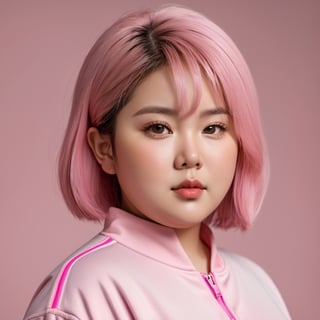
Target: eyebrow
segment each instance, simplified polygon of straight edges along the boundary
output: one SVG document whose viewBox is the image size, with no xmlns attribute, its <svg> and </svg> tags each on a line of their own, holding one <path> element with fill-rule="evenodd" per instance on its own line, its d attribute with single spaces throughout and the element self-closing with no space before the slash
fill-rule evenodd
<svg viewBox="0 0 320 320">
<path fill-rule="evenodd" d="M 229 115 L 228 109 L 227 111 L 225 108 L 221 107 L 217 107 L 215 108 L 211 108 L 213 109 L 203 110 L 205 111 L 201 112 L 200 117 L 210 116 L 211 115 L 215 115 L 224 114 Z"/>
<path fill-rule="evenodd" d="M 152 114 L 156 113 L 168 115 L 173 116 L 177 114 L 177 110 L 175 109 L 170 108 L 161 106 L 147 106 L 142 108 L 133 114 L 133 116 L 136 116 L 146 114 Z M 213 115 L 224 114 L 229 115 L 229 113 L 225 108 L 221 107 L 216 107 L 211 109 L 205 110 L 201 112 L 200 117 L 203 117 Z"/>
</svg>

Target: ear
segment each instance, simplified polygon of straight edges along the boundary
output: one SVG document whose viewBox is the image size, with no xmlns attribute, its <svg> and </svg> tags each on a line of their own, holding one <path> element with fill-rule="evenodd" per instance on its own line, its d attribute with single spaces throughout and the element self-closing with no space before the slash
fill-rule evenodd
<svg viewBox="0 0 320 320">
<path fill-rule="evenodd" d="M 104 171 L 109 174 L 116 174 L 115 165 L 115 161 L 114 156 L 111 136 L 107 134 L 102 134 L 94 127 L 89 127 L 87 134 L 87 140 L 92 151 L 97 161 L 101 166 Z"/>
</svg>

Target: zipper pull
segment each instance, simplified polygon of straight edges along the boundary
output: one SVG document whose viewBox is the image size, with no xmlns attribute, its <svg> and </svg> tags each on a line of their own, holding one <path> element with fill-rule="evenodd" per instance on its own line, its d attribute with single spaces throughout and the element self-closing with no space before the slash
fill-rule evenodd
<svg viewBox="0 0 320 320">
<path fill-rule="evenodd" d="M 215 285 L 215 283 L 212 276 L 210 275 L 212 274 L 207 274 L 207 276 L 206 274 L 207 278 L 211 283 L 211 284 Z"/>
<path fill-rule="evenodd" d="M 203 274 L 204 278 L 211 289 L 211 291 L 213 294 L 215 298 L 223 309 L 229 318 L 231 320 L 236 320 L 235 316 L 233 314 L 227 305 L 219 288 L 217 283 L 216 282 L 214 275 L 210 272 L 209 274 Z"/>
<path fill-rule="evenodd" d="M 212 287 L 214 291 L 214 293 L 217 299 L 218 298 L 222 297 L 222 294 L 217 285 L 215 281 L 215 279 L 211 273 L 210 273 L 206 275 L 208 280 Z"/>
</svg>

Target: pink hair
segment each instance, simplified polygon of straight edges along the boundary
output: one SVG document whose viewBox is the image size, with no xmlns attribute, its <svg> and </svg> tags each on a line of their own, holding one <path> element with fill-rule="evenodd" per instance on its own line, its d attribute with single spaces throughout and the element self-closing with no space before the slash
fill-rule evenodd
<svg viewBox="0 0 320 320">
<path fill-rule="evenodd" d="M 59 168 L 60 184 L 64 198 L 71 212 L 78 217 L 93 220 L 105 219 L 109 206 L 119 206 L 121 194 L 116 177 L 103 172 L 94 157 L 87 142 L 87 131 L 89 127 L 94 126 L 104 133 L 113 134 L 116 115 L 128 101 L 132 93 L 141 80 L 153 71 L 163 65 L 169 66 L 173 72 L 178 98 L 183 109 L 185 96 L 184 87 L 184 66 L 186 65 L 193 76 L 195 91 L 195 107 L 200 97 L 200 80 L 203 75 L 208 79 L 212 86 L 213 93 L 223 98 L 234 122 L 239 148 L 237 167 L 233 183 L 226 196 L 212 215 L 213 223 L 218 227 L 224 228 L 237 227 L 244 230 L 248 228 L 253 221 L 260 207 L 267 183 L 266 156 L 259 115 L 258 101 L 254 84 L 248 67 L 237 47 L 221 29 L 204 16 L 188 9 L 176 7 L 166 7 L 155 11 L 141 11 L 122 17 L 101 35 L 88 54 L 79 74 L 74 93 L 71 113 L 60 155 Z"/>
</svg>

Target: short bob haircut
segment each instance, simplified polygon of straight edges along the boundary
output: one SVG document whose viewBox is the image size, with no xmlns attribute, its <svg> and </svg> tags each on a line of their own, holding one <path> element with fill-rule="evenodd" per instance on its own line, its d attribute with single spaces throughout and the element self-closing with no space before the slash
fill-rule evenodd
<svg viewBox="0 0 320 320">
<path fill-rule="evenodd" d="M 134 90 L 142 79 L 161 66 L 168 66 L 173 74 L 179 105 L 182 109 L 185 96 L 184 81 L 184 67 L 186 66 L 192 75 L 196 94 L 194 104 L 199 100 L 201 77 L 206 77 L 211 85 L 213 95 L 222 97 L 234 124 L 238 145 L 238 159 L 233 183 L 225 197 L 209 218 L 216 227 L 227 229 L 233 227 L 245 230 L 251 225 L 260 207 L 267 183 L 267 164 L 256 90 L 248 67 L 237 47 L 225 32 L 203 15 L 186 8 L 169 6 L 152 11 L 140 11 L 123 16 L 102 34 L 90 50 L 81 68 L 74 91 L 72 108 L 59 159 L 59 181 L 66 204 L 76 217 L 92 220 L 101 220 L 106 218 L 110 206 L 120 206 L 121 192 L 116 176 L 106 174 L 95 159 L 87 141 L 87 132 L 90 126 L 97 127 L 100 132 L 113 135 L 116 116 L 129 100 Z"/>
</svg>

